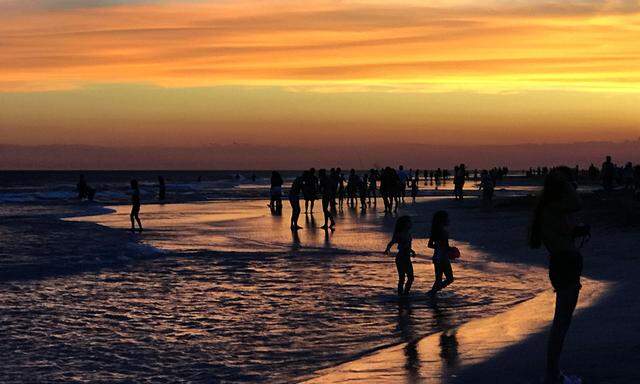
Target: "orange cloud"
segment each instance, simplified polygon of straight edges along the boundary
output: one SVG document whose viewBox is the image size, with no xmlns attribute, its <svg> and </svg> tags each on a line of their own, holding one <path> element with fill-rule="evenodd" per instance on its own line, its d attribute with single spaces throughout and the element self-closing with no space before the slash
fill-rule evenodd
<svg viewBox="0 0 640 384">
<path fill-rule="evenodd" d="M 541 6 L 536 2 L 493 2 L 480 8 L 469 1 L 436 1 L 425 7 L 422 2 L 343 1 L 312 0 L 303 2 L 283 1 L 266 2 L 260 1 L 131 4 L 112 6 L 112 2 L 94 3 L 103 7 L 78 8 L 79 2 L 68 2 L 57 8 L 47 1 L 26 8 L 12 3 L 0 15 L 0 91 L 22 91 L 68 89 L 95 83 L 146 83 L 169 87 L 228 85 L 264 85 L 308 89 L 363 90 L 383 88 L 400 91 L 452 91 L 494 92 L 533 89 L 558 89 L 636 92 L 640 82 L 640 15 L 635 7 L 624 1 L 548 2 Z"/>
</svg>

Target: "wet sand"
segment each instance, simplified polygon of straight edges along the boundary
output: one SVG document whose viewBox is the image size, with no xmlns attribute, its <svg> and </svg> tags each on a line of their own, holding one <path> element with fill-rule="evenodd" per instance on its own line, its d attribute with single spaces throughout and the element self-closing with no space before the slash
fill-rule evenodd
<svg viewBox="0 0 640 384">
<path fill-rule="evenodd" d="M 401 382 L 458 383 L 540 383 L 544 369 L 547 331 L 553 316 L 554 294 L 548 283 L 544 282 L 548 288 L 536 297 L 513 307 L 504 313 L 470 322 L 418 340 L 411 340 L 339 366 L 317 372 L 306 382 L 311 383 L 353 382 L 358 383 Z M 640 373 L 637 369 L 640 363 L 640 299 L 638 293 L 640 282 L 636 277 L 640 271 L 640 239 L 637 228 L 621 227 L 616 218 L 617 212 L 602 207 L 592 195 L 586 198 L 585 220 L 593 224 L 594 239 L 584 247 L 585 265 L 583 286 L 577 312 L 567 339 L 562 360 L 563 371 L 582 377 L 584 383 L 608 384 L 640 382 Z M 453 237 L 468 241 L 470 246 L 485 250 L 491 259 L 506 262 L 525 262 L 538 266 L 546 264 L 545 251 L 531 251 L 526 248 L 523 235 L 528 221 L 529 204 L 502 201 L 493 212 L 483 212 L 472 200 L 459 204 L 444 202 L 452 217 Z M 434 208 L 424 205 L 417 209 L 422 217 Z"/>
<path fill-rule="evenodd" d="M 288 209 L 282 217 L 271 216 L 263 199 L 142 206 L 142 219 L 147 229 L 141 234 L 128 232 L 128 206 L 114 206 L 111 214 L 60 221 L 55 214 L 76 215 L 83 209 L 51 207 L 52 215 L 43 218 L 40 208 L 12 217 L 0 225 L 12 247 L 5 256 L 14 260 L 12 271 L 0 283 L 0 330 L 0 382 L 179 382 L 295 382 L 318 369 L 330 367 L 406 340 L 405 317 L 395 295 L 396 272 L 392 256 L 382 254 L 397 216 L 371 209 L 365 214 L 348 208 L 338 219 L 338 229 L 331 234 L 318 229 L 322 215 L 302 219 L 305 227 L 295 239 L 288 227 Z M 500 313 L 540 291 L 535 283 L 545 271 L 522 264 L 510 265 L 489 260 L 486 252 L 459 244 L 466 256 L 465 263 L 456 265 L 457 276 L 464 284 L 447 294 L 436 308 L 424 299 L 412 306 L 412 339 L 460 325 L 474 319 Z M 416 247 L 421 257 L 416 263 L 415 295 L 424 296 L 432 282 L 433 267 L 429 259 L 424 232 L 416 233 Z M 412 213 L 413 206 L 408 204 L 404 213 Z"/>
<path fill-rule="evenodd" d="M 417 249 L 415 299 L 409 307 L 393 299 L 395 273 L 392 260 L 378 253 L 387 240 L 395 218 L 371 212 L 367 216 L 348 211 L 328 240 L 321 231 L 305 228 L 296 242 L 287 228 L 288 210 L 282 218 L 246 215 L 246 210 L 266 209 L 262 200 L 219 205 L 192 205 L 143 206 L 143 219 L 150 229 L 141 235 L 126 232 L 128 206 L 115 207 L 114 214 L 82 219 L 102 222 L 108 226 L 57 220 L 61 213 L 55 209 L 44 218 L 40 209 L 7 219 L 3 234 L 20 240 L 2 252 L 8 268 L 0 286 L 2 293 L 2 375 L 6 382 L 128 381 L 173 382 L 177 379 L 207 382 L 213 378 L 231 382 L 287 382 L 307 380 L 314 382 L 359 382 L 538 383 L 543 369 L 546 332 L 551 316 L 553 296 L 545 274 L 546 253 L 528 250 L 524 241 L 531 208 L 517 199 L 503 199 L 492 213 L 478 208 L 479 200 L 421 199 L 417 205 L 409 204 L 400 212 L 414 216 Z M 587 222 L 594 224 L 594 238 L 585 248 L 585 285 L 579 311 L 569 335 L 562 364 L 569 373 L 582 375 L 586 383 L 626 383 L 639 381 L 640 305 L 638 273 L 640 238 L 636 228 L 621 229 L 611 212 L 596 209 L 587 212 Z M 453 242 L 463 250 L 463 262 L 454 265 L 457 282 L 435 302 L 421 299 L 433 280 L 425 229 L 433 212 L 443 207 L 450 211 Z M 144 255 L 145 245 L 171 248 L 170 253 Z M 262 304 L 247 312 L 254 301 Z M 265 231 L 267 223 L 278 230 Z M 194 227 L 206 227 L 207 231 L 194 231 Z M 231 225 L 237 232 L 224 231 Z"/>
</svg>

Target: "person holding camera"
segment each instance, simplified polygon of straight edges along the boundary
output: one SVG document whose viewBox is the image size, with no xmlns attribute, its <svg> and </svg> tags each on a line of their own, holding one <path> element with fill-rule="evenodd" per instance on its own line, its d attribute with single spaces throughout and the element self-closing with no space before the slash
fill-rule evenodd
<svg viewBox="0 0 640 384">
<path fill-rule="evenodd" d="M 547 351 L 547 366 L 544 384 L 575 383 L 580 383 L 580 379 L 562 374 L 559 367 L 559 361 L 564 342 L 578 299 L 581 286 L 580 281 L 583 265 L 583 258 L 576 243 L 580 238 L 583 244 L 590 236 L 590 228 L 576 221 L 576 214 L 581 208 L 581 203 L 571 169 L 567 167 L 559 167 L 551 171 L 545 178 L 544 187 L 534 214 L 533 224 L 531 228 L 529 244 L 532 248 L 540 248 L 543 244 L 549 253 L 549 276 L 553 287 L 556 293 L 556 304 L 554 317 L 549 336 Z"/>
</svg>

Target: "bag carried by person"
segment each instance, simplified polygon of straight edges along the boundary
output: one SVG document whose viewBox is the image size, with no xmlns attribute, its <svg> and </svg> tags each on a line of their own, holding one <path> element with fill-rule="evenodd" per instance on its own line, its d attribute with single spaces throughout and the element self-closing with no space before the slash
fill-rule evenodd
<svg viewBox="0 0 640 384">
<path fill-rule="evenodd" d="M 455 260 L 460 258 L 461 256 L 460 250 L 456 247 L 449 247 L 447 250 L 447 257 L 451 260 Z"/>
</svg>

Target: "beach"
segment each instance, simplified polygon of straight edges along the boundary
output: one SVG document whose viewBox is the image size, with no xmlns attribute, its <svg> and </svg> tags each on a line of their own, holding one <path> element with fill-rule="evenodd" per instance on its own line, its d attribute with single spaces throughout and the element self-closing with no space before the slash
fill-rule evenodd
<svg viewBox="0 0 640 384">
<path fill-rule="evenodd" d="M 549 283 L 542 280 L 542 286 L 547 288 L 534 298 L 518 304 L 495 316 L 471 321 L 459 327 L 452 327 L 446 331 L 379 351 L 362 359 L 319 372 L 308 383 L 355 382 L 369 383 L 382 382 L 476 383 L 540 383 L 543 377 L 547 334 L 553 315 L 554 295 Z M 626 383 L 640 381 L 640 375 L 635 369 L 640 361 L 637 352 L 640 347 L 640 333 L 638 311 L 640 301 L 635 293 L 640 285 L 633 277 L 638 271 L 640 238 L 636 228 L 620 225 L 620 212 L 592 201 L 593 197 L 586 200 L 588 208 L 584 218 L 595 224 L 594 237 L 584 248 L 585 266 L 581 295 L 564 351 L 562 363 L 566 372 L 581 377 L 584 383 Z M 465 212 L 465 207 L 449 210 L 458 217 L 463 218 L 460 238 L 465 238 L 472 244 L 488 251 L 492 259 L 507 262 L 525 262 L 531 265 L 543 265 L 547 262 L 544 252 L 527 250 L 521 233 L 529 218 L 519 203 L 503 201 L 504 206 L 489 214 Z M 469 217 L 483 215 L 475 224 L 491 230 L 481 231 L 473 230 L 474 221 Z"/>
<path fill-rule="evenodd" d="M 379 207 L 364 213 L 349 209 L 337 217 L 338 229 L 333 233 L 314 228 L 321 222 L 321 212 L 300 220 L 304 228 L 295 239 L 288 228 L 288 206 L 281 217 L 271 216 L 257 187 L 248 187 L 250 196 L 237 200 L 219 199 L 143 205 L 141 216 L 147 227 L 141 235 L 128 233 L 128 206 L 110 203 L 83 205 L 71 202 L 3 205 L 2 293 L 2 382 L 294 382 L 298 381 L 325 382 L 539 382 L 544 365 L 545 333 L 552 316 L 553 293 L 546 277 L 546 254 L 526 249 L 526 230 L 530 217 L 529 188 L 522 193 L 504 190 L 492 211 L 483 210 L 475 196 L 458 203 L 440 193 L 420 197 L 415 204 L 407 203 L 399 212 L 415 219 L 416 281 L 409 307 L 395 298 L 395 268 L 392 257 L 382 254 L 397 216 L 384 214 Z M 583 376 L 586 383 L 623 383 L 634 377 L 638 341 L 636 283 L 632 277 L 637 266 L 638 229 L 620 227 L 614 219 L 600 220 L 607 211 L 595 208 L 586 212 L 594 225 L 594 238 L 585 247 L 585 281 L 579 308 L 562 358 L 567 371 Z M 427 230 L 432 212 L 445 208 L 451 213 L 453 243 L 462 250 L 463 260 L 453 265 L 457 281 L 435 301 L 424 299 L 434 277 L 426 242 Z"/>
</svg>

